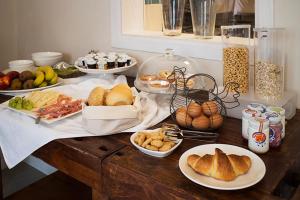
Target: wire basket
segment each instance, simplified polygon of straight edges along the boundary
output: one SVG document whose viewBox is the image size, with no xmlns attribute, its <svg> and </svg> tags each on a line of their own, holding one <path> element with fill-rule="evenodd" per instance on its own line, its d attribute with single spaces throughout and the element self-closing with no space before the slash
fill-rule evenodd
<svg viewBox="0 0 300 200">
<path fill-rule="evenodd" d="M 227 109 L 231 109 L 240 105 L 238 99 L 240 93 L 238 92 L 239 84 L 232 82 L 228 83 L 220 90 L 214 78 L 207 74 L 202 73 L 196 74 L 186 77 L 185 68 L 174 67 L 173 73 L 170 75 L 170 79 L 175 80 L 172 86 L 175 92 L 172 96 L 170 106 L 170 111 L 173 121 L 183 128 L 192 129 L 192 130 L 211 131 L 220 128 L 223 123 L 223 118 L 227 116 Z"/>
</svg>

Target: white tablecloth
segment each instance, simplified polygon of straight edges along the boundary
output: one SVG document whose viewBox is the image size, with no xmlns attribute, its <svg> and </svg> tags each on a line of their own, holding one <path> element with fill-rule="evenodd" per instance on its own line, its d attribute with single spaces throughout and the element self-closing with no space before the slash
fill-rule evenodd
<svg viewBox="0 0 300 200">
<path fill-rule="evenodd" d="M 39 124 L 35 124 L 35 120 L 29 117 L 4 108 L 0 109 L 0 146 L 6 163 L 9 169 L 15 166 L 36 150 L 51 141 L 57 139 L 90 136 L 94 136 L 94 135 L 84 130 L 82 126 L 82 118 L 81 114 L 76 115 L 71 117 L 49 125 L 43 123 Z M 145 93 L 141 92 L 142 104 L 142 113 L 143 115 L 142 122 L 138 125 L 128 130 L 124 130 L 124 132 L 134 132 L 146 129 L 164 120 L 169 114 L 169 103 L 166 96 Z M 113 80 L 99 79 L 90 79 L 77 84 L 66 85 L 55 88 L 55 90 L 61 91 L 74 97 L 86 99 L 88 96 L 90 91 L 96 86 L 101 86 L 109 88 L 119 83 L 126 83 L 126 76 L 119 76 Z"/>
</svg>

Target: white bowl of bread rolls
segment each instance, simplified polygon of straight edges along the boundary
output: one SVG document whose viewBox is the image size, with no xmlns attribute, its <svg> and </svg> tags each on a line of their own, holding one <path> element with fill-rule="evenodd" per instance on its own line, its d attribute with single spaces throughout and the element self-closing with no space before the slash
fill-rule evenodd
<svg viewBox="0 0 300 200">
<path fill-rule="evenodd" d="M 146 130 L 137 132 L 131 135 L 130 140 L 133 145 L 142 152 L 148 155 L 156 157 L 165 157 L 169 155 L 181 144 L 182 140 L 182 139 L 171 140 L 167 137 L 165 135 L 161 128 L 157 128 L 159 129 L 150 130 Z"/>
<path fill-rule="evenodd" d="M 140 98 L 138 92 L 134 88 L 130 88 L 127 84 L 119 84 L 110 89 L 105 89 L 99 86 L 93 89 L 90 93 L 86 104 L 83 109 L 82 113 L 83 117 L 83 125 L 86 130 L 91 133 L 101 136 L 108 135 L 120 132 L 135 126 L 140 123 L 140 113 L 141 109 Z"/>
</svg>

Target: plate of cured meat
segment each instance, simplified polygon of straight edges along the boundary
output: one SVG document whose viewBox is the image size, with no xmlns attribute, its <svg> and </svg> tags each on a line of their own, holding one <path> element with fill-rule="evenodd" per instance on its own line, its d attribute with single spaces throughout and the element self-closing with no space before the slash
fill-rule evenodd
<svg viewBox="0 0 300 200">
<path fill-rule="evenodd" d="M 44 123 L 50 124 L 63 119 L 74 115 L 81 112 L 84 100 L 74 98 L 70 96 L 54 90 L 45 90 L 43 91 L 36 91 L 29 93 L 24 96 L 17 96 L 2 104 L 9 109 L 26 115 L 31 117 L 37 119 L 37 121 L 46 122 Z"/>
</svg>

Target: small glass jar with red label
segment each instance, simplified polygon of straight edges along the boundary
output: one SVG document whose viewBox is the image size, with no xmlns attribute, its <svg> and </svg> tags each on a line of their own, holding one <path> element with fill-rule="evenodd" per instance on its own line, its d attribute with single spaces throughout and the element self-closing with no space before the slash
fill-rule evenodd
<svg viewBox="0 0 300 200">
<path fill-rule="evenodd" d="M 249 134 L 248 141 L 248 146 L 250 150 L 256 153 L 264 153 L 268 152 L 269 148 L 269 120 L 266 119 L 262 117 L 254 117 L 249 120 L 249 124 L 248 133 Z"/>
<path fill-rule="evenodd" d="M 283 126 L 281 122 L 282 118 L 281 118 L 280 114 L 279 114 L 275 112 L 267 112 L 263 114 L 263 117 L 269 120 L 269 146 L 272 147 L 276 147 L 280 146 L 282 138 Z"/>
</svg>

